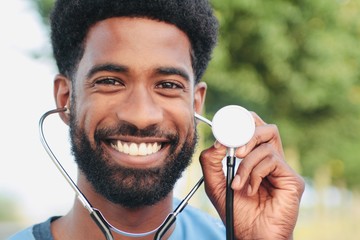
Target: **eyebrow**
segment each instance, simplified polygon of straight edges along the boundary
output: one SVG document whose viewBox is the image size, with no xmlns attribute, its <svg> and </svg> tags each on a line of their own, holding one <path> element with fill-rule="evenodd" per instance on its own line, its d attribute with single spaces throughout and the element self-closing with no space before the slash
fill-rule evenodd
<svg viewBox="0 0 360 240">
<path fill-rule="evenodd" d="M 118 73 L 125 73 L 129 72 L 129 68 L 123 65 L 116 64 L 110 63 L 104 63 L 106 64 L 101 64 L 93 66 L 88 72 L 86 76 L 88 79 L 90 78 L 98 72 L 104 71 Z M 155 69 L 155 74 L 168 76 L 171 75 L 177 75 L 183 78 L 187 81 L 190 81 L 190 77 L 188 73 L 184 70 L 179 68 L 173 67 L 159 67 Z"/>
<path fill-rule="evenodd" d="M 155 70 L 156 74 L 165 75 L 176 75 L 180 76 L 186 80 L 186 81 L 190 81 L 190 76 L 183 70 L 179 68 L 171 67 L 160 67 Z"/>
<path fill-rule="evenodd" d="M 93 66 L 89 71 L 86 76 L 88 77 L 86 78 L 91 78 L 92 76 L 98 72 L 104 71 L 111 72 L 120 73 L 129 72 L 128 67 L 127 67 L 123 65 L 113 64 L 110 63 L 106 64 L 102 64 Z"/>
</svg>

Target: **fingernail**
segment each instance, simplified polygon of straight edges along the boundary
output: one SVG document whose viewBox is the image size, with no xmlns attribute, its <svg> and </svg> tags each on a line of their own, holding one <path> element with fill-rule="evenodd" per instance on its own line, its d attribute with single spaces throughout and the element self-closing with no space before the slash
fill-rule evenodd
<svg viewBox="0 0 360 240">
<path fill-rule="evenodd" d="M 214 143 L 214 147 L 217 149 L 222 145 L 216 140 Z"/>
</svg>

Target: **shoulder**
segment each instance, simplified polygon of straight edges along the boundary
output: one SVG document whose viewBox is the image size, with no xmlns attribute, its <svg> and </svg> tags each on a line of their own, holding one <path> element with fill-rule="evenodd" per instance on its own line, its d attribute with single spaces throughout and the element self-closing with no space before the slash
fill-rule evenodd
<svg viewBox="0 0 360 240">
<path fill-rule="evenodd" d="M 211 239 L 218 240 L 226 238 L 226 230 L 224 225 L 221 220 L 210 215 L 198 209 L 191 206 L 187 206 L 177 217 L 175 229 L 171 237 L 172 240 L 185 239 L 189 239 L 206 240 Z"/>
<path fill-rule="evenodd" d="M 33 226 L 32 226 L 30 227 L 29 227 L 17 233 L 16 233 L 8 238 L 7 240 L 35 240 L 33 233 Z"/>
<path fill-rule="evenodd" d="M 9 237 L 7 240 L 53 240 L 50 227 L 51 223 L 51 222 L 59 218 L 60 217 L 52 217 L 50 218 L 44 222 L 40 223 L 37 224 L 27 228 Z"/>
</svg>

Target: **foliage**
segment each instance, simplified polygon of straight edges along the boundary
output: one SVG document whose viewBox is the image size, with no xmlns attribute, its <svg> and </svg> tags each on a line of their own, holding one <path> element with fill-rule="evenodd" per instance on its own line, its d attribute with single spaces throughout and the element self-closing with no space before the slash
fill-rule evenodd
<svg viewBox="0 0 360 240">
<path fill-rule="evenodd" d="M 43 21 L 46 26 L 49 24 L 49 16 L 52 8 L 54 4 L 54 0 L 32 0 L 33 4 L 34 2 L 34 7 L 35 7 L 42 18 Z"/>
<path fill-rule="evenodd" d="M 360 168 L 359 154 L 360 112 L 360 48 L 358 43 L 360 35 L 360 1 L 306 0 L 291 1 L 279 0 L 269 1 L 253 0 L 231 1 L 213 0 L 221 25 L 220 41 L 212 63 L 205 77 L 209 86 L 207 110 L 210 115 L 225 104 L 239 104 L 257 112 L 265 121 L 276 123 L 280 129 L 285 147 L 298 150 L 303 175 L 313 177 L 319 168 L 331 166 L 332 172 L 333 184 L 346 182 L 351 187 L 359 187 L 360 179 L 358 172 Z"/>
<path fill-rule="evenodd" d="M 0 222 L 5 221 L 12 221 L 17 220 L 18 215 L 16 203 L 13 198 L 9 197 L 6 195 L 2 193 L 0 193 L 0 207 L 1 205 L 0 212 Z"/>
<path fill-rule="evenodd" d="M 228 104 L 238 104 L 255 111 L 268 122 L 276 123 L 279 127 L 285 148 L 295 149 L 299 157 L 303 175 L 313 177 L 317 170 L 324 167 L 331 169 L 333 183 L 344 184 L 359 189 L 360 177 L 357 173 L 360 169 L 360 150 L 359 145 L 360 141 L 360 48 L 358 43 L 360 35 L 360 0 L 296 0 L 292 1 L 280 0 L 267 1 L 255 0 L 211 0 L 221 24 L 219 43 L 214 53 L 213 59 L 204 78 L 209 87 L 206 108 L 209 118 L 221 107 Z M 54 0 L 33 0 L 45 20 Z"/>
</svg>

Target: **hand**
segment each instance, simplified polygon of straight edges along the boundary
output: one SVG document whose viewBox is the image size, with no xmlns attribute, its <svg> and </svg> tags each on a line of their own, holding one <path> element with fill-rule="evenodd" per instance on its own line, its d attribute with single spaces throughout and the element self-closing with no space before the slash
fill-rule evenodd
<svg viewBox="0 0 360 240">
<path fill-rule="evenodd" d="M 243 159 L 238 168 L 232 183 L 232 188 L 234 191 L 234 230 L 236 239 L 291 239 L 298 215 L 300 201 L 304 188 L 304 181 L 296 172 L 289 167 L 285 161 L 282 145 L 278 130 L 275 125 L 267 124 L 258 116 L 254 113 L 252 113 L 255 120 L 256 128 L 253 138 L 244 146 L 237 149 L 235 153 L 236 157 Z M 228 149 L 217 142 L 213 146 L 200 154 L 200 160 L 205 180 L 205 189 L 208 196 L 218 212 L 224 223 L 226 218 L 225 214 L 226 182 L 222 162 Z"/>
</svg>

